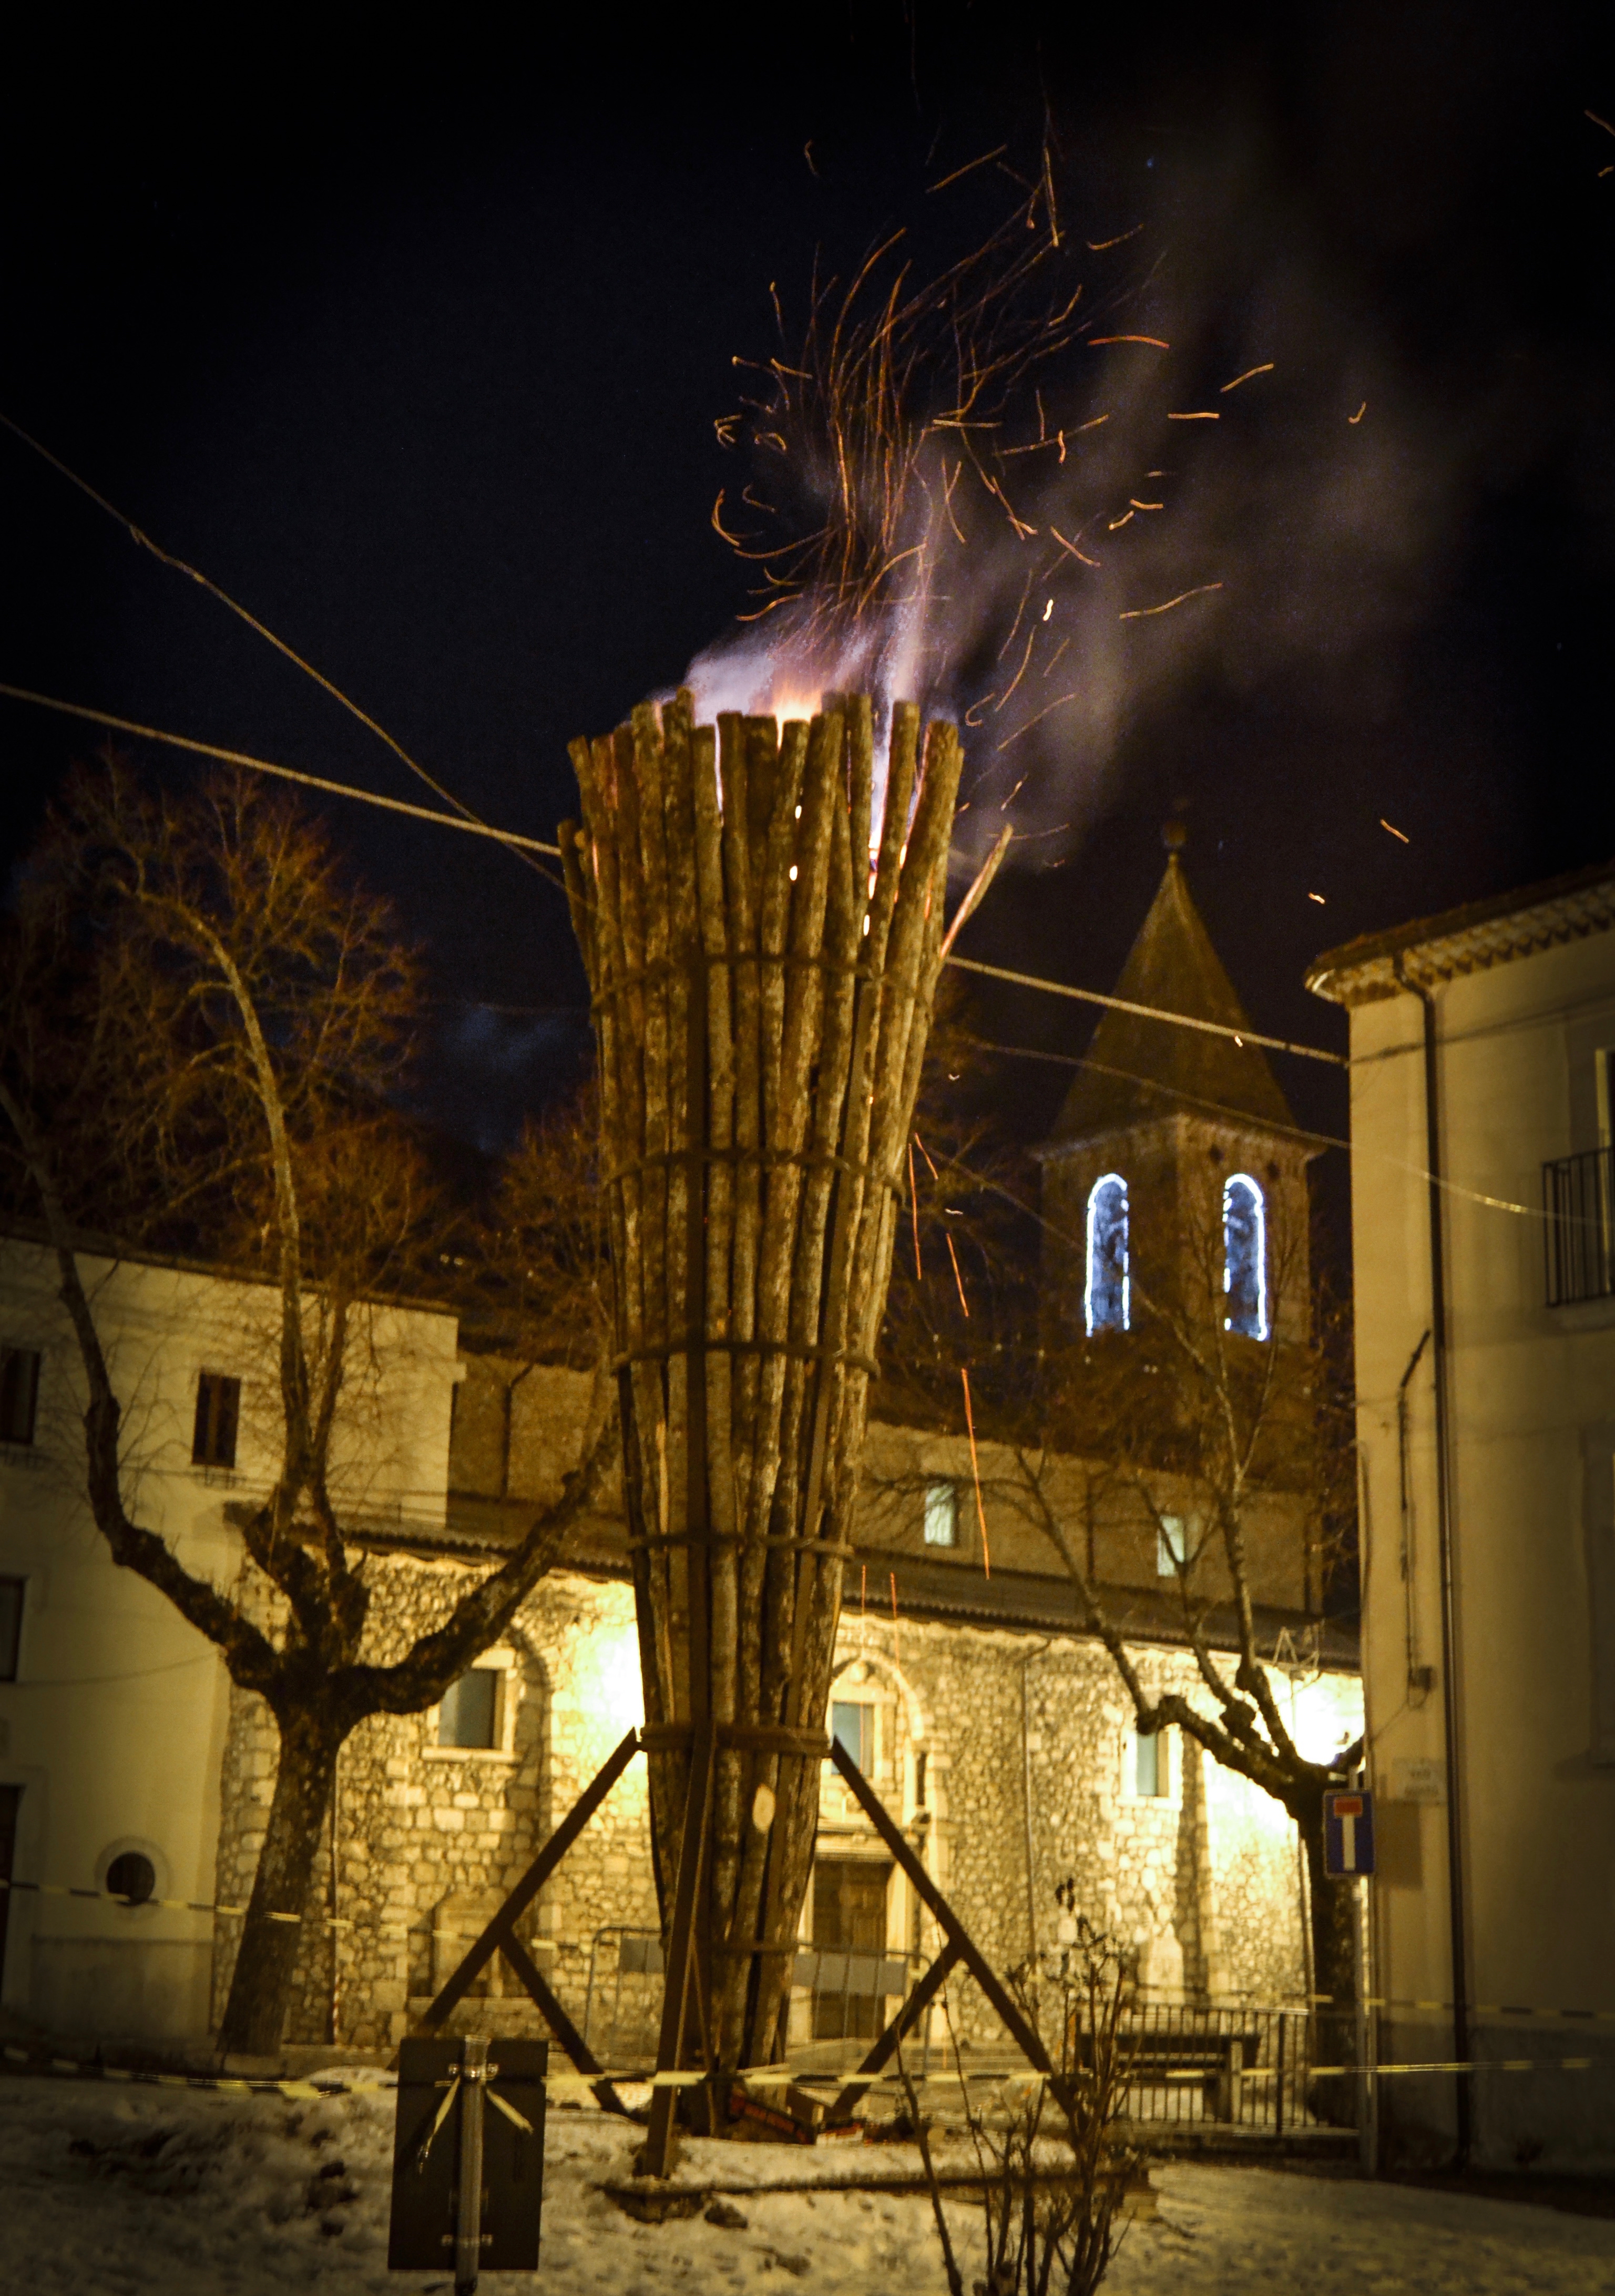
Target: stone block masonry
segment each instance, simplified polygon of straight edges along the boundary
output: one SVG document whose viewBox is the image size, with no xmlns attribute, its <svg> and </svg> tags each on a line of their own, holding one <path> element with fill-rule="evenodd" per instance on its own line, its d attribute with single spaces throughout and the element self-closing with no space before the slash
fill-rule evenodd
<svg viewBox="0 0 1615 2296">
<path fill-rule="evenodd" d="M 307 1925 L 285 2038 L 385 2049 L 407 2029 L 628 1726 L 640 1719 L 636 1636 L 629 1587 L 568 1572 L 542 1581 L 496 1649 L 477 1662 L 499 1676 L 495 1746 L 486 1751 L 439 1745 L 439 1711 L 371 1718 L 342 1749 L 332 1820 L 316 1871 L 311 1915 L 335 1915 L 342 1928 Z M 611 1924 L 657 1928 L 643 1766 L 631 1767 L 526 1917 L 521 1935 L 570 2009 L 580 2019 L 595 1932 Z M 218 1868 L 220 1903 L 244 1904 L 262 1840 L 276 1755 L 275 1725 L 260 1699 L 234 1690 L 225 1754 Z M 373 1564 L 369 1652 L 385 1663 L 443 1620 L 472 1574 L 457 1563 L 388 1556 Z M 498 2010 L 472 2011 L 515 2031 L 533 2021 L 525 1996 L 500 1965 L 478 1982 L 478 1997 L 499 2000 Z M 214 2019 L 222 2012 L 241 1923 L 222 1915 L 216 1924 Z"/>
<path fill-rule="evenodd" d="M 1151 1998 L 1298 2003 L 1308 1991 L 1297 1837 L 1278 1805 L 1168 1734 L 1159 1775 L 1141 1780 L 1130 1706 L 1103 1648 L 1077 1635 L 1048 1636 L 848 1614 L 842 1619 L 833 1700 L 873 1705 L 875 1786 L 992 1964 L 1004 1972 L 1054 1939 L 1055 1885 L 1074 1878 L 1078 1909 L 1119 1941 Z M 343 1749 L 334 1813 L 316 1873 L 315 1910 L 345 1924 L 307 1931 L 286 2038 L 386 2049 L 419 2014 L 627 1728 L 641 1718 L 632 1590 L 620 1581 L 559 1570 L 537 1587 L 498 1647 L 478 1662 L 499 1676 L 494 1748 L 460 1751 L 439 1744 L 439 1711 L 368 1720 Z M 527 1915 L 522 1938 L 579 2023 L 598 1940 L 597 2001 L 615 1978 L 618 1929 L 658 1928 L 643 1765 L 632 1765 Z M 259 1700 L 235 1691 L 225 1755 L 218 1866 L 220 1902 L 244 1903 L 263 1833 L 276 1753 L 274 1723 Z M 471 1574 L 458 1562 L 385 1556 L 373 1563 L 371 1636 L 377 1658 L 390 1658 L 445 1616 Z M 827 1768 L 818 1846 L 820 1857 L 879 1853 L 879 1844 Z M 537 2026 L 525 1996 L 497 1965 L 463 2014 L 508 2031 Z M 934 1951 L 934 1926 L 896 1875 L 888 1883 L 889 1944 Z M 1323 1677 L 1298 1693 L 1320 1706 L 1331 1742 L 1355 1726 L 1356 1678 Z M 1137 1653 L 1146 1685 L 1201 1696 L 1189 1656 L 1148 1647 Z M 961 2030 L 976 2043 L 995 2038 L 992 2013 L 968 1983 L 955 1993 Z M 217 1923 L 215 2018 L 222 2007 L 240 1922 Z"/>
</svg>

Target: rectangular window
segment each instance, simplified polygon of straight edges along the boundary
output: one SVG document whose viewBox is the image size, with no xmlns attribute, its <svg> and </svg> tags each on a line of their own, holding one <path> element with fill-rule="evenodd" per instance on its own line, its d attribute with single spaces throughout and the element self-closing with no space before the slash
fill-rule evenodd
<svg viewBox="0 0 1615 2296">
<path fill-rule="evenodd" d="M 836 1701 L 832 1705 L 832 1737 L 848 1754 L 862 1774 L 867 1776 L 873 1772 L 874 1758 L 874 1717 L 873 1705 L 865 1702 Z"/>
<path fill-rule="evenodd" d="M 0 1441 L 29 1446 L 34 1442 L 41 1356 L 38 1351 L 6 1346 L 0 1349 Z"/>
<path fill-rule="evenodd" d="M 1147 1734 L 1135 1729 L 1134 1735 L 1134 1792 L 1139 1798 L 1163 1798 L 1169 1792 L 1168 1750 L 1164 1731 Z"/>
<path fill-rule="evenodd" d="M 1162 1578 L 1176 1578 L 1186 1568 L 1190 1560 L 1187 1529 L 1183 1518 L 1168 1515 L 1160 1518 L 1158 1524 L 1157 1560 L 1158 1575 Z"/>
<path fill-rule="evenodd" d="M 439 1741 L 440 1746 L 470 1750 L 495 1751 L 498 1742 L 500 1669 L 474 1669 L 450 1685 L 440 1703 Z"/>
<path fill-rule="evenodd" d="M 927 1485 L 924 1496 L 924 1543 L 930 1546 L 953 1547 L 958 1544 L 957 1518 L 957 1488 L 952 1481 L 937 1481 Z"/>
<path fill-rule="evenodd" d="M 193 1437 L 193 1464 L 232 1470 L 235 1466 L 241 1385 L 240 1379 L 205 1371 L 199 1374 Z"/>
<path fill-rule="evenodd" d="M 0 1681 L 15 1681 L 18 1677 L 20 1634 L 25 1581 L 19 1578 L 0 1578 Z"/>
</svg>

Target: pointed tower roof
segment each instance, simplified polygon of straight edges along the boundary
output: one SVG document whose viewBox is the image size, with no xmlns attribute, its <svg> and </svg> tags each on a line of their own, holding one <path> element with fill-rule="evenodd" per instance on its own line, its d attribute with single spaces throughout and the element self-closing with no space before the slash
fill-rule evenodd
<svg viewBox="0 0 1615 2296">
<path fill-rule="evenodd" d="M 1173 1112 L 1224 1112 L 1290 1128 L 1294 1120 L 1264 1053 L 1255 1046 L 1130 1013 L 1104 1010 L 1088 1046 L 1089 1065 L 1078 1074 L 1051 1137 L 1052 1145 Z M 1240 1029 L 1250 1025 L 1190 894 L 1178 855 L 1185 837 L 1181 824 L 1170 822 L 1162 834 L 1169 854 L 1165 873 L 1114 990 L 1118 998 Z"/>
</svg>

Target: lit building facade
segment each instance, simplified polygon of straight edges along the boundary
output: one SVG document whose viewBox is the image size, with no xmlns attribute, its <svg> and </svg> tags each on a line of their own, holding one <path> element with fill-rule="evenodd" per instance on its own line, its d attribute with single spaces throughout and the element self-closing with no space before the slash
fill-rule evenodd
<svg viewBox="0 0 1615 2296">
<path fill-rule="evenodd" d="M 1406 2062 L 1540 2063 L 1551 2069 L 1398 2078 L 1382 2084 L 1382 2125 L 1405 2152 L 1444 2153 L 1464 2143 L 1482 2161 L 1586 2167 L 1615 2152 L 1615 2053 L 1600 2021 L 1615 2012 L 1615 1328 L 1611 1073 L 1615 1054 L 1615 868 L 1603 867 L 1365 939 L 1318 959 L 1308 985 L 1350 1013 L 1355 1308 L 1363 1512 L 1365 1688 L 1380 1847 L 1373 1893 L 1382 2054 Z"/>
</svg>

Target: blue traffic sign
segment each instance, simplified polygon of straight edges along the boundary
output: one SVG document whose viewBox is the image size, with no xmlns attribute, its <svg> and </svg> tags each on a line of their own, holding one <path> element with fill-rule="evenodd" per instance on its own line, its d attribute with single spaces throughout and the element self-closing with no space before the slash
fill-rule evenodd
<svg viewBox="0 0 1615 2296">
<path fill-rule="evenodd" d="M 1324 1795 L 1324 1869 L 1328 1878 L 1345 1879 L 1374 1873 L 1374 1845 L 1373 1794 L 1365 1789 L 1352 1791 L 1330 1791 Z"/>
</svg>

